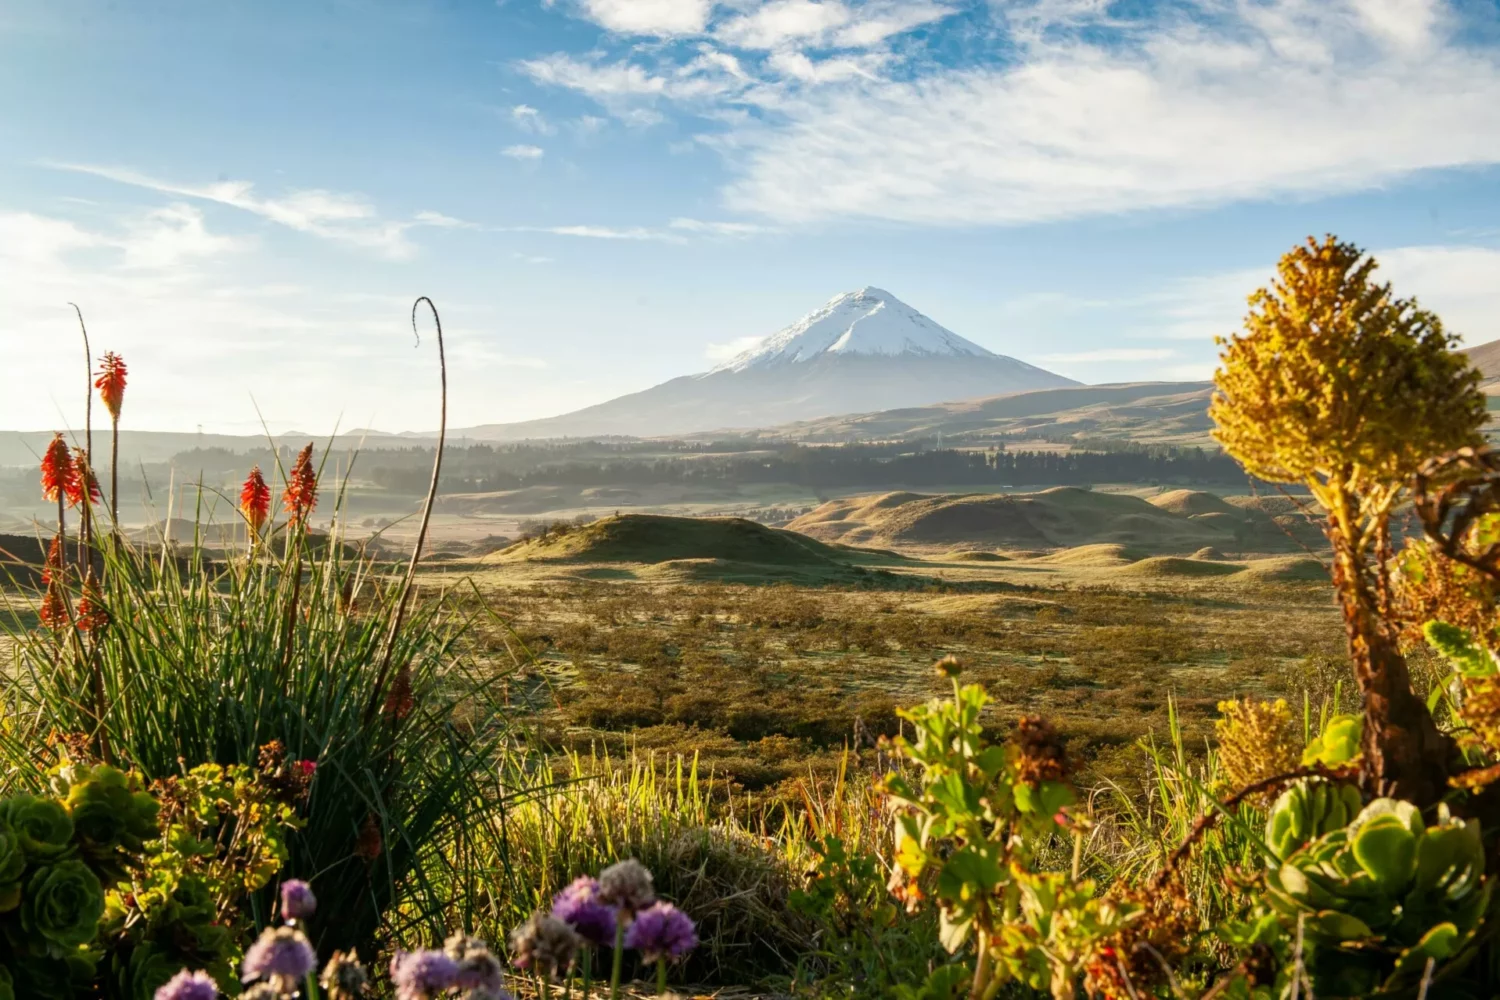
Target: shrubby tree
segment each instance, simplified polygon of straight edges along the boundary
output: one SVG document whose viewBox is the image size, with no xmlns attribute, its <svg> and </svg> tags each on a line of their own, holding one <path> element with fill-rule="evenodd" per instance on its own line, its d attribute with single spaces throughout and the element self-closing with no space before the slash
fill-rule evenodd
<svg viewBox="0 0 1500 1000">
<path fill-rule="evenodd" d="M 1210 415 L 1217 425 L 1213 436 L 1253 475 L 1269 481 L 1304 485 L 1324 512 L 1349 645 L 1365 707 L 1365 781 L 1371 792 L 1429 804 L 1441 797 L 1456 751 L 1451 739 L 1439 731 L 1425 704 L 1414 694 L 1389 611 L 1390 518 L 1415 472 L 1431 457 L 1480 442 L 1479 428 L 1487 412 L 1478 377 L 1437 317 L 1372 278 L 1377 263 L 1356 246 L 1329 236 L 1320 242 L 1310 239 L 1281 258 L 1276 281 L 1252 294 L 1243 332 L 1221 341 L 1223 348 Z"/>
</svg>

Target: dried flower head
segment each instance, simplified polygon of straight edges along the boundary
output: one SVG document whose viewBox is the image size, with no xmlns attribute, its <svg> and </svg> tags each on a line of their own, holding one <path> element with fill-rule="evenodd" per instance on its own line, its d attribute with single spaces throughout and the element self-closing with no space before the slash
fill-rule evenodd
<svg viewBox="0 0 1500 1000">
<path fill-rule="evenodd" d="M 310 512 L 315 508 L 317 500 L 317 476 L 312 464 L 312 454 L 313 444 L 309 443 L 299 453 L 290 471 L 283 496 L 283 504 L 294 525 L 303 523 Z"/>
<path fill-rule="evenodd" d="M 1043 782 L 1065 780 L 1067 773 L 1067 764 L 1064 746 L 1054 727 L 1040 716 L 1027 715 L 1019 718 L 1012 742 L 1018 752 L 1017 767 L 1019 780 L 1034 787 Z"/>
<path fill-rule="evenodd" d="M 950 678 L 955 678 L 960 675 L 962 668 L 961 662 L 954 654 L 947 654 L 934 664 L 934 671 L 940 676 Z"/>
<path fill-rule="evenodd" d="M 239 507 L 252 532 L 258 535 L 269 516 L 271 493 L 257 464 L 252 469 L 243 484 L 240 492 Z"/>
<path fill-rule="evenodd" d="M 601 872 L 598 879 L 600 901 L 608 905 L 614 906 L 629 916 L 651 905 L 655 900 L 652 874 L 636 859 L 629 859 L 608 867 Z"/>
<path fill-rule="evenodd" d="M 411 680 L 411 672 L 408 665 L 403 664 L 392 678 L 382 710 L 384 716 L 389 722 L 400 723 L 410 715 L 415 705 L 414 695 Z"/>
<path fill-rule="evenodd" d="M 367 862 L 372 862 L 378 858 L 383 851 L 383 839 L 380 825 L 378 820 L 374 814 L 370 812 L 362 823 L 357 836 L 353 854 L 357 857 Z"/>
<path fill-rule="evenodd" d="M 647 963 L 679 960 L 699 944 L 694 922 L 674 906 L 665 902 L 658 902 L 638 913 L 626 933 L 624 943 L 626 947 L 639 950 Z"/>
<path fill-rule="evenodd" d="M 413 952 L 397 952 L 392 960 L 390 974 L 398 1000 L 427 1000 L 455 986 L 458 973 L 458 963 L 450 956 L 441 951 L 427 949 Z"/>
<path fill-rule="evenodd" d="M 118 422 L 127 380 L 127 367 L 122 358 L 113 351 L 104 353 L 94 385 L 99 391 L 101 400 L 110 414 L 113 421 Z"/>
<path fill-rule="evenodd" d="M 1222 717 L 1215 722 L 1220 767 L 1229 788 L 1236 790 L 1278 774 L 1286 773 L 1296 767 L 1300 760 L 1301 752 L 1293 724 L 1292 711 L 1284 700 L 1267 701 L 1246 697 L 1242 701 L 1221 701 L 1217 707 Z M 1254 798 L 1260 805 L 1268 805 L 1274 794 L 1269 790 Z"/>
<path fill-rule="evenodd" d="M 578 951 L 583 945 L 582 939 L 567 923 L 538 910 L 523 924 L 515 929 L 510 936 L 511 962 L 519 968 L 527 969 L 544 976 L 560 976 L 571 967 Z"/>
<path fill-rule="evenodd" d="M 38 611 L 38 616 L 42 625 L 55 631 L 67 626 L 69 616 L 66 598 L 59 583 L 55 580 L 47 587 Z"/>
<path fill-rule="evenodd" d="M 41 464 L 41 482 L 44 496 L 48 501 L 55 502 L 62 498 L 70 498 L 78 494 L 79 486 L 77 478 L 78 474 L 71 451 L 61 433 L 57 433 L 48 447 Z"/>
<path fill-rule="evenodd" d="M 219 994 L 215 981 L 204 972 L 183 969 L 155 992 L 153 1000 L 217 1000 Z"/>
<path fill-rule="evenodd" d="M 366 968 L 359 962 L 356 952 L 335 951 L 325 966 L 319 981 L 330 1000 L 354 1000 L 363 995 L 367 987 L 369 978 Z"/>
<path fill-rule="evenodd" d="M 485 941 L 459 932 L 452 935 L 445 941 L 444 952 L 458 964 L 453 985 L 458 989 L 468 991 L 467 1000 L 498 1000 L 505 996 L 503 966 Z"/>
<path fill-rule="evenodd" d="M 618 919 L 618 911 L 600 900 L 600 886 L 596 879 L 586 876 L 580 876 L 553 898 L 552 915 L 568 924 L 586 941 L 594 945 L 612 944 L 615 936 Z"/>
<path fill-rule="evenodd" d="M 316 911 L 317 900 L 310 885 L 304 880 L 290 879 L 282 883 L 280 893 L 282 919 L 287 921 L 308 919 Z"/>
<path fill-rule="evenodd" d="M 259 980 L 266 981 L 274 988 L 289 992 L 297 987 L 316 967 L 316 953 L 301 931 L 293 927 L 284 926 L 276 928 L 267 928 L 246 951 L 242 966 L 242 977 L 245 982 Z"/>
<path fill-rule="evenodd" d="M 1104 903 L 1132 917 L 1100 942 L 1086 966 L 1085 984 L 1090 997 L 1124 998 L 1157 995 L 1158 988 L 1170 985 L 1170 969 L 1180 967 L 1190 955 L 1199 936 L 1199 920 L 1175 878 L 1156 893 L 1139 888 L 1118 886 L 1110 891 Z"/>
</svg>

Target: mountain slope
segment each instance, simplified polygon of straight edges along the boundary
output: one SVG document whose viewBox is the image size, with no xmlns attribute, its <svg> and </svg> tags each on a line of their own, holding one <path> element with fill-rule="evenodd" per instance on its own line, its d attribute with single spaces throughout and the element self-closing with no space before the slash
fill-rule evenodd
<svg viewBox="0 0 1500 1000">
<path fill-rule="evenodd" d="M 666 436 L 724 429 L 746 429 L 845 413 L 924 405 L 942 401 L 1078 383 L 1009 357 L 995 354 L 951 332 L 883 290 L 870 287 L 838 297 L 724 365 L 699 375 L 680 377 L 639 392 L 556 417 L 513 424 L 489 425 L 459 431 L 470 439 L 491 440 L 601 435 Z"/>
<path fill-rule="evenodd" d="M 957 440 L 985 440 L 999 436 L 1034 434 L 1052 439 L 1073 436 L 1167 444 L 1213 445 L 1208 435 L 1212 425 L 1206 413 L 1213 385 L 1206 382 L 1144 382 L 1050 388 L 865 413 L 856 413 L 762 428 L 755 437 L 813 443 L 840 443 L 942 437 Z"/>
</svg>

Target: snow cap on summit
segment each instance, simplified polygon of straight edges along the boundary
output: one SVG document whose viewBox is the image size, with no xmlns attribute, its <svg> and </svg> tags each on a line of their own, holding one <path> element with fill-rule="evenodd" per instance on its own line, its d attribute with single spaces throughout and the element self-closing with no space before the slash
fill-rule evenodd
<svg viewBox="0 0 1500 1000">
<path fill-rule="evenodd" d="M 870 285 L 858 291 L 841 294 L 805 317 L 712 371 L 739 371 L 811 361 L 822 355 L 932 356 L 937 355 L 993 358 L 998 356 L 948 330 L 882 289 Z"/>
</svg>

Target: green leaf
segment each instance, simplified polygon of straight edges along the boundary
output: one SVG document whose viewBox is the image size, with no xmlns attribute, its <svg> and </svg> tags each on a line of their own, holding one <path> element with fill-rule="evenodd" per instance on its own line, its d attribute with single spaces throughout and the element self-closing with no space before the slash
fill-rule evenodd
<svg viewBox="0 0 1500 1000">
<path fill-rule="evenodd" d="M 1497 665 L 1494 657 L 1465 630 L 1442 621 L 1429 621 L 1423 627 L 1423 633 L 1431 647 L 1439 653 L 1461 675 L 1473 678 L 1492 676 L 1497 672 Z"/>
</svg>

